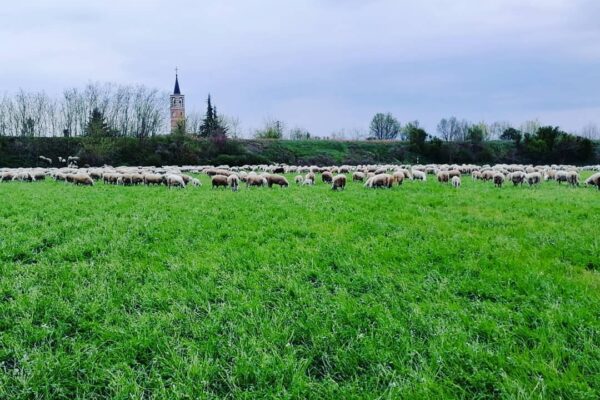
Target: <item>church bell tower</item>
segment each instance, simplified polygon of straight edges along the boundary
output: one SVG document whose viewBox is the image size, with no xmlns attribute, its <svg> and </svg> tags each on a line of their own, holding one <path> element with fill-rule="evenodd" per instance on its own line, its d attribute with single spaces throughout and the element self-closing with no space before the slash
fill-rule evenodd
<svg viewBox="0 0 600 400">
<path fill-rule="evenodd" d="M 177 128 L 179 123 L 185 123 L 185 101 L 184 97 L 181 93 L 178 80 L 178 73 L 176 68 L 176 76 L 175 85 L 173 93 L 170 97 L 170 108 L 171 130 L 172 134 Z"/>
</svg>

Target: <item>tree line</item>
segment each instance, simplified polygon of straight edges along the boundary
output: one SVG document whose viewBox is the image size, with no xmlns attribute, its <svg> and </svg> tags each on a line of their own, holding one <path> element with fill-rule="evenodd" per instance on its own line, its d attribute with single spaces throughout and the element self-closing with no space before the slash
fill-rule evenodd
<svg viewBox="0 0 600 400">
<path fill-rule="evenodd" d="M 137 137 L 141 138 L 164 133 L 169 108 L 168 94 L 142 86 L 90 83 L 82 89 L 74 88 L 65 90 L 59 98 L 52 98 L 43 92 L 31 93 L 21 90 L 14 96 L 4 95 L 0 100 L 0 136 L 13 136 L 44 137 L 59 136 L 70 137 L 90 135 Z"/>
</svg>

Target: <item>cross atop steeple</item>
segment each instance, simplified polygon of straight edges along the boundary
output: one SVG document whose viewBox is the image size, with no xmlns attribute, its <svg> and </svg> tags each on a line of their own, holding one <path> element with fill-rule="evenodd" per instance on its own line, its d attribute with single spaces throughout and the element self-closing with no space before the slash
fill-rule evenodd
<svg viewBox="0 0 600 400">
<path fill-rule="evenodd" d="M 174 92 L 173 94 L 175 95 L 179 95 L 181 94 L 179 86 L 178 77 L 178 69 L 176 66 L 175 70 L 176 74 L 176 78 Z"/>
</svg>

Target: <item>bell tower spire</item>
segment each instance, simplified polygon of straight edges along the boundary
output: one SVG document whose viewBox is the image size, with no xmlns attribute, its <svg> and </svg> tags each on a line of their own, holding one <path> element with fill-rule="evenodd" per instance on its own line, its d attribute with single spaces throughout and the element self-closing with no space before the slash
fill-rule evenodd
<svg viewBox="0 0 600 400">
<path fill-rule="evenodd" d="M 178 78 L 178 69 L 176 66 L 175 70 L 176 74 L 175 84 L 173 93 L 170 97 L 170 107 L 171 129 L 171 134 L 175 131 L 181 123 L 185 123 L 185 96 L 181 94 Z"/>
</svg>

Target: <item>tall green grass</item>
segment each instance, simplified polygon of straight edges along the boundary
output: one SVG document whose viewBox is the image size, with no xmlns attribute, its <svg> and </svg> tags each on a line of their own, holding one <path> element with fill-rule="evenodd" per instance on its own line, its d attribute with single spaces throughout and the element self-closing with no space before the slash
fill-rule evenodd
<svg viewBox="0 0 600 400">
<path fill-rule="evenodd" d="M 326 186 L 240 190 L 210 190 L 207 177 L 202 177 L 205 187 L 171 191 L 163 187 L 77 187 L 54 182 L 0 184 L 0 398 L 413 398 L 562 398 L 595 399 L 600 397 L 600 193 L 590 188 L 571 188 L 551 182 L 536 188 L 502 188 L 465 178 L 459 191 L 435 182 L 408 182 L 391 190 L 369 190 L 351 182 L 344 192 L 333 192 Z"/>
</svg>

